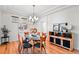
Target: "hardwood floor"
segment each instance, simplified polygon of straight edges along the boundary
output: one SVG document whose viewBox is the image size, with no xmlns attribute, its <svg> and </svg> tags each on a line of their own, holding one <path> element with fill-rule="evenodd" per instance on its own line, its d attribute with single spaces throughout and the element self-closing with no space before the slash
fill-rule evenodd
<svg viewBox="0 0 79 59">
<path fill-rule="evenodd" d="M 18 49 L 17 46 L 18 48 L 18 43 L 13 41 L 14 42 L 7 43 L 9 44 L 4 44 L 0 45 L 0 54 L 14 54 L 18 53 Z"/>
<path fill-rule="evenodd" d="M 49 54 L 79 54 L 79 51 L 74 50 L 74 51 L 71 52 L 71 51 L 65 49 L 54 45 L 49 43 L 48 39 L 46 42 L 46 53 Z M 11 42 L 7 44 L 0 45 L 0 54 L 18 54 L 18 42 L 12 41 L 14 42 Z M 35 54 L 40 54 L 40 49 L 35 49 L 34 55 Z M 32 53 L 29 48 L 29 54 L 33 54 Z M 44 51 L 41 53 L 45 54 Z M 25 52 L 24 54 L 26 54 Z"/>
<path fill-rule="evenodd" d="M 46 52 L 49 54 L 79 54 L 79 51 L 76 50 L 70 51 L 61 47 L 55 46 L 57 45 L 51 44 L 47 39 L 46 44 Z"/>
</svg>

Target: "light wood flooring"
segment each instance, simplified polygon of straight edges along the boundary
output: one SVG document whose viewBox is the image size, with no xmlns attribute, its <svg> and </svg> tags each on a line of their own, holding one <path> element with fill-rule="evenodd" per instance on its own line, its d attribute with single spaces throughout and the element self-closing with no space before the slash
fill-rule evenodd
<svg viewBox="0 0 79 59">
<path fill-rule="evenodd" d="M 75 50 L 71 52 L 71 51 L 65 49 L 52 44 L 50 44 L 50 43 L 47 39 L 46 44 L 46 53 L 49 54 L 79 54 L 79 51 Z M 11 42 L 7 44 L 0 45 L 0 54 L 19 54 L 18 51 L 18 42 L 12 41 L 14 42 Z M 36 49 L 35 47 L 35 51 L 34 54 L 41 54 L 40 53 L 40 49 Z M 28 53 L 29 53 L 29 54 L 33 54 L 31 51 L 31 50 L 30 48 Z M 24 53 L 27 51 L 23 52 L 23 54 L 27 54 L 27 53 Z M 44 51 L 41 53 L 45 54 Z"/>
</svg>

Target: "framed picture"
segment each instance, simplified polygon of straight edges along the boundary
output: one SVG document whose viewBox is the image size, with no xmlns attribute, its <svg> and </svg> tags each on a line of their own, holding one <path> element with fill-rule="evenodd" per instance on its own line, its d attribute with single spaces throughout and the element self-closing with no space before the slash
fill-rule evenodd
<svg viewBox="0 0 79 59">
<path fill-rule="evenodd" d="M 53 31 L 55 31 L 59 32 L 60 30 L 60 25 L 58 24 L 54 24 L 53 27 Z"/>
<path fill-rule="evenodd" d="M 68 24 L 69 23 L 57 23 L 59 24 L 54 24 L 53 27 L 53 31 L 62 32 L 68 32 L 69 31 L 68 27 L 69 29 Z"/>
<path fill-rule="evenodd" d="M 26 30 L 27 28 L 27 24 L 23 24 L 23 29 Z"/>
<path fill-rule="evenodd" d="M 22 24 L 19 24 L 18 28 L 20 31 L 24 29 L 23 28 Z"/>
<path fill-rule="evenodd" d="M 26 30 L 27 28 L 27 24 L 21 24 L 23 23 L 19 24 L 18 29 L 21 30 Z"/>
<path fill-rule="evenodd" d="M 11 16 L 12 18 L 12 23 L 18 23 L 19 21 L 19 17 L 15 16 Z"/>
</svg>

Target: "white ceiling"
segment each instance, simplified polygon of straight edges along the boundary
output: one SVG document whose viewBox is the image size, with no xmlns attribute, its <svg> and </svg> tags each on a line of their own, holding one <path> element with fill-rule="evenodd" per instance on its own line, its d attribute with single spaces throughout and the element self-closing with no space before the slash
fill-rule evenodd
<svg viewBox="0 0 79 59">
<path fill-rule="evenodd" d="M 10 13 L 17 14 L 24 16 L 28 16 L 32 15 L 33 11 L 33 6 L 31 5 L 0 5 L 0 10 Z M 40 17 L 42 14 L 47 12 L 51 10 L 53 11 L 54 10 L 57 8 L 58 8 L 62 5 L 36 5 L 35 8 L 35 12 L 34 10 L 35 14 L 36 15 Z"/>
</svg>

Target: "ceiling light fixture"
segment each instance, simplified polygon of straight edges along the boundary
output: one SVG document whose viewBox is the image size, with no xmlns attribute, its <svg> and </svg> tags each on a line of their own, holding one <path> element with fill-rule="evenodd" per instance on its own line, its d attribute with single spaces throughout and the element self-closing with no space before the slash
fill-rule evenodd
<svg viewBox="0 0 79 59">
<path fill-rule="evenodd" d="M 38 19 L 37 15 L 36 17 L 34 11 L 35 5 L 33 5 L 33 16 L 29 16 L 29 21 L 33 23 L 34 25 L 37 21 Z"/>
</svg>

